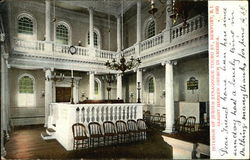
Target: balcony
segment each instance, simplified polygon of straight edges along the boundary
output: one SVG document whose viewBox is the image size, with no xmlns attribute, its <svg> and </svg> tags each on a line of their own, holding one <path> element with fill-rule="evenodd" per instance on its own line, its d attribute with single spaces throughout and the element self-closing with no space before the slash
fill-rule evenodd
<svg viewBox="0 0 250 160">
<path fill-rule="evenodd" d="M 15 38 L 13 40 L 14 51 L 11 57 L 13 60 L 13 62 L 20 62 L 14 59 L 22 60 L 27 59 L 23 63 L 27 64 L 30 58 L 34 60 L 38 57 L 39 61 L 46 61 L 46 63 L 39 63 L 45 65 L 45 67 L 53 67 L 52 64 L 65 64 L 63 69 L 76 68 L 74 69 L 84 70 L 92 65 L 93 70 L 97 69 L 102 70 L 107 68 L 103 64 L 108 60 L 118 57 L 119 54 L 123 53 L 126 58 L 130 58 L 130 56 L 142 59 L 142 67 L 154 64 L 161 63 L 161 61 L 166 59 L 170 60 L 172 59 L 176 59 L 198 53 L 199 52 L 204 52 L 208 50 L 208 42 L 207 19 L 203 15 L 198 15 L 188 20 L 187 19 L 188 26 L 184 28 L 182 23 L 174 26 L 169 30 L 165 30 L 151 38 L 145 40 L 126 49 L 119 53 L 112 51 L 103 50 L 92 48 L 87 47 L 75 46 L 77 50 L 76 54 L 72 55 L 69 53 L 69 49 L 70 45 L 65 45 L 57 44 L 52 42 L 40 41 L 33 41 L 23 40 Z M 72 62 L 76 62 L 73 65 Z"/>
</svg>

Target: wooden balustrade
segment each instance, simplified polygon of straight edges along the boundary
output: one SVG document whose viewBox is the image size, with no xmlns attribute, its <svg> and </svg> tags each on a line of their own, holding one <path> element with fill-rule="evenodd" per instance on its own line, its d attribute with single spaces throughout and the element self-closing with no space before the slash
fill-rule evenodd
<svg viewBox="0 0 250 160">
<path fill-rule="evenodd" d="M 66 150 L 73 150 L 73 141 L 72 128 L 71 128 L 74 123 L 81 123 L 87 126 L 91 122 L 97 122 L 102 125 L 104 121 L 109 121 L 116 122 L 117 120 L 121 120 L 126 121 L 131 119 L 133 120 L 142 119 L 143 113 L 143 105 L 145 104 L 131 103 L 105 104 L 78 104 L 56 103 L 50 104 L 50 109 L 48 127 L 52 128 L 56 131 L 55 138 L 64 146 Z"/>
<path fill-rule="evenodd" d="M 95 51 L 96 53 L 96 57 L 110 59 L 114 58 L 114 55 L 117 53 L 112 51 L 100 50 L 96 49 Z"/>
<path fill-rule="evenodd" d="M 140 46 L 142 52 L 143 51 L 145 50 L 153 47 L 163 43 L 163 33 L 161 33 L 157 35 L 146 40 L 142 41 L 144 42 L 141 42 Z"/>
<path fill-rule="evenodd" d="M 202 28 L 207 27 L 206 17 L 199 15 L 197 16 L 196 16 L 188 20 L 187 21 L 188 26 L 187 24 L 187 26 L 183 26 L 183 23 L 181 23 L 173 27 L 172 28 L 172 37 L 170 38 L 174 39 L 180 37 L 182 37 L 187 34 L 195 31 Z"/>
<path fill-rule="evenodd" d="M 128 48 L 123 51 L 123 53 L 125 57 L 130 56 L 135 54 L 135 48 L 136 47 L 132 46 Z"/>
</svg>

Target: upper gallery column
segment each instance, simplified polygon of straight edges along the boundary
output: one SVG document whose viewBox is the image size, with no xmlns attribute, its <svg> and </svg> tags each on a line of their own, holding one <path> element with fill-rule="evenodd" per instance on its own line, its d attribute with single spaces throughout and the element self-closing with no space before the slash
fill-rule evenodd
<svg viewBox="0 0 250 160">
<path fill-rule="evenodd" d="M 46 41 L 51 41 L 51 1 L 49 0 L 45 0 L 45 7 L 46 5 L 45 10 L 45 22 L 46 26 L 45 31 L 45 35 Z"/>
<path fill-rule="evenodd" d="M 172 0 L 167 0 L 166 3 L 166 7 L 167 5 L 166 10 L 166 22 L 165 31 L 166 35 L 165 38 L 165 42 L 170 42 L 171 38 L 171 34 L 172 22 L 172 18 L 171 20 L 170 15 L 172 11 L 172 6 L 173 8 L 172 4 Z"/>
<path fill-rule="evenodd" d="M 45 69 L 45 125 L 43 126 L 47 127 L 48 125 L 49 108 L 50 103 L 52 103 L 52 78 L 51 80 L 52 76 L 51 69 Z"/>
<path fill-rule="evenodd" d="M 95 86 L 94 76 L 94 72 L 89 72 L 89 99 L 94 99 L 94 91 L 95 87 L 94 84 Z"/>
<path fill-rule="evenodd" d="M 141 40 L 141 0 L 138 0 L 137 3 L 137 42 L 138 44 Z"/>
<path fill-rule="evenodd" d="M 88 8 L 89 12 L 89 33 L 90 47 L 93 48 L 94 48 L 94 33 L 93 18 L 93 8 L 89 7 L 91 8 Z"/>
<path fill-rule="evenodd" d="M 121 16 L 119 15 L 115 18 L 117 18 L 117 52 L 120 52 L 121 50 Z"/>
<path fill-rule="evenodd" d="M 122 99 L 122 74 L 117 74 L 117 99 Z"/>
<path fill-rule="evenodd" d="M 136 78 L 136 82 L 137 80 L 136 85 L 138 90 L 139 87 L 141 89 L 137 91 L 137 101 L 138 103 L 141 102 L 142 96 L 142 91 L 141 93 L 142 87 L 142 69 L 138 69 L 137 71 Z"/>
<path fill-rule="evenodd" d="M 173 62 L 169 61 L 165 63 L 165 94 L 166 92 L 165 101 L 166 117 L 166 127 L 165 132 L 167 133 L 171 133 L 173 131 L 174 117 L 174 101 L 173 84 Z"/>
</svg>

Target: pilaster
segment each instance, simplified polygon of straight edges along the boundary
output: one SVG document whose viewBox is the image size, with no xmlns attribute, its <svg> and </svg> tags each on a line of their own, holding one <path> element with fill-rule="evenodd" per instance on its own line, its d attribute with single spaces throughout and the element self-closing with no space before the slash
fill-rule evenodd
<svg viewBox="0 0 250 160">
<path fill-rule="evenodd" d="M 94 72 L 89 72 L 89 99 L 92 99 L 90 100 L 94 99 L 94 91 L 95 87 L 94 84 L 95 86 L 94 77 Z"/>
</svg>

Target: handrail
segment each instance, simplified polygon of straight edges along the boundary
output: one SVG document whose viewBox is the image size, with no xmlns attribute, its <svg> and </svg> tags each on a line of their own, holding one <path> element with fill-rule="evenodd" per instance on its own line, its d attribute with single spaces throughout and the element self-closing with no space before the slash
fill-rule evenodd
<svg viewBox="0 0 250 160">
<path fill-rule="evenodd" d="M 163 33 L 159 33 L 161 34 L 158 34 L 152 37 L 141 42 L 140 45 L 141 51 L 148 49 L 163 43 Z"/>
</svg>

